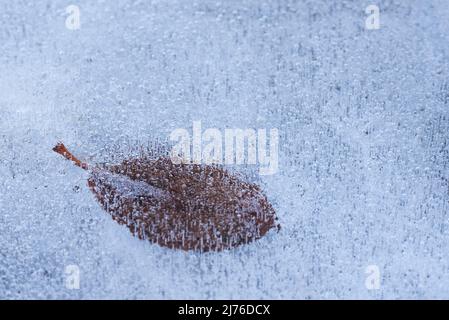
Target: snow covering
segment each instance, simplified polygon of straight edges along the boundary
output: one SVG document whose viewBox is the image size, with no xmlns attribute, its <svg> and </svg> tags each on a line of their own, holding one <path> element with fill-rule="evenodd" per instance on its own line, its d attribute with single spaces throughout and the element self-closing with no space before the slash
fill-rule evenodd
<svg viewBox="0 0 449 320">
<path fill-rule="evenodd" d="M 372 1 L 278 0 L 185 1 L 177 0 L 131 1 L 50 1 L 0 0 L 0 299 L 185 298 L 285 298 L 449 298 L 449 4 L 447 0 L 380 0 Z M 132 237 L 126 228 L 117 224 L 103 211 L 86 185 L 87 174 L 50 150 L 59 139 L 86 162 L 113 161 L 114 149 L 165 140 L 175 128 L 190 128 L 192 121 L 201 121 L 206 128 L 277 128 L 279 132 L 279 172 L 258 179 L 277 212 L 283 229 L 256 242 L 227 252 L 203 254 L 166 249 Z M 366 7 L 372 3 L 380 7 L 380 30 L 365 30 Z M 76 4 L 80 10 L 80 29 L 66 29 L 67 5 Z M 73 265 L 79 266 L 79 290 L 66 285 L 67 267 Z M 379 289 L 372 290 L 368 282 L 373 264 L 379 271 Z"/>
</svg>

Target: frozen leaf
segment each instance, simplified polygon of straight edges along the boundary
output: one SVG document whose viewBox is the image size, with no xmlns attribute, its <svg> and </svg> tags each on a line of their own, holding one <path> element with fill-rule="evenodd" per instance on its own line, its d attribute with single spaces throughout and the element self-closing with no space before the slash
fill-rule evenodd
<svg viewBox="0 0 449 320">
<path fill-rule="evenodd" d="M 58 144 L 53 150 L 72 161 L 78 166 L 89 171 L 91 175 L 87 183 L 102 206 L 118 223 L 126 225 L 134 235 L 165 247 L 184 250 L 215 251 L 232 248 L 260 238 L 273 228 L 279 228 L 273 208 L 257 185 L 247 182 L 217 166 L 189 164 L 175 164 L 168 158 L 153 159 L 144 156 L 128 159 L 119 164 L 112 165 L 106 164 L 92 166 L 80 161 L 67 150 L 63 144 Z"/>
</svg>

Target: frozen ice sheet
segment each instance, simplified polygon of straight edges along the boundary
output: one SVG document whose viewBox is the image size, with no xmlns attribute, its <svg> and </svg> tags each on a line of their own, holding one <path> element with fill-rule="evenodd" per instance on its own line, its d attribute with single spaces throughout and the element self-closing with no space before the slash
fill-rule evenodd
<svg viewBox="0 0 449 320">
<path fill-rule="evenodd" d="M 0 298 L 12 299 L 31 298 L 67 299 L 121 298 L 449 298 L 449 186 L 449 3 L 445 0 L 376 0 L 380 8 L 380 30 L 365 30 L 367 1 L 327 1 L 321 0 L 285 1 L 250 0 L 236 1 L 73 1 L 80 9 L 80 30 L 68 30 L 65 25 L 67 1 L 0 1 Z M 168 250 L 136 239 L 104 213 L 86 186 L 86 174 L 50 151 L 58 139 L 89 161 L 101 161 L 111 156 L 110 146 L 166 138 L 174 128 L 189 128 L 194 120 L 201 120 L 204 127 L 276 128 L 280 131 L 279 173 L 261 178 L 261 183 L 279 214 L 282 230 L 252 244 L 227 252 L 205 255 Z M 78 265 L 80 273 L 80 289 L 72 290 L 65 286 L 67 265 Z M 368 290 L 366 267 L 376 265 L 380 273 L 380 289 Z"/>
</svg>

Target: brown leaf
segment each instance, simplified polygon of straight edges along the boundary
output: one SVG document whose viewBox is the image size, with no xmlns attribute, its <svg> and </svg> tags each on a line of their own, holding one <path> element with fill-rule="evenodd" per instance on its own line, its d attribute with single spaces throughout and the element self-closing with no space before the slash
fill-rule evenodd
<svg viewBox="0 0 449 320">
<path fill-rule="evenodd" d="M 74 157 L 62 144 L 58 144 L 53 150 L 63 155 L 91 173 L 87 183 L 101 205 L 118 223 L 126 225 L 134 235 L 165 247 L 187 250 L 218 251 L 235 247 L 260 238 L 273 228 L 280 228 L 276 221 L 275 211 L 265 196 L 257 185 L 246 182 L 222 168 L 216 166 L 188 164 L 175 164 L 168 158 L 151 159 L 146 157 L 132 158 L 115 165 L 99 165 L 91 168 Z"/>
</svg>

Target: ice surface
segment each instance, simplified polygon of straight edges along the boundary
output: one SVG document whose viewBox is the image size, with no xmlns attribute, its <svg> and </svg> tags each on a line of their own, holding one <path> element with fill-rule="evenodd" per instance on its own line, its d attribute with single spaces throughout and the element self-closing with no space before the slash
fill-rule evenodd
<svg viewBox="0 0 449 320">
<path fill-rule="evenodd" d="M 449 4 L 447 0 L 376 0 L 380 8 L 380 30 L 365 30 L 365 9 L 371 1 L 285 0 L 169 1 L 73 1 L 80 9 L 81 29 L 72 31 L 65 27 L 67 1 L 0 1 L 0 298 L 83 298 L 449 298 Z M 111 159 L 111 146 L 166 139 L 174 128 L 190 128 L 193 120 L 201 120 L 204 127 L 276 128 L 280 131 L 279 173 L 261 177 L 261 184 L 278 213 L 282 229 L 254 243 L 228 252 L 203 254 L 168 250 L 134 238 L 103 211 L 86 185 L 87 174 L 50 150 L 60 139 L 84 161 L 98 162 Z M 65 267 L 76 264 L 80 270 L 80 289 L 71 290 L 65 286 Z M 381 281 L 379 290 L 369 290 L 366 283 L 368 265 L 379 267 Z"/>
</svg>

